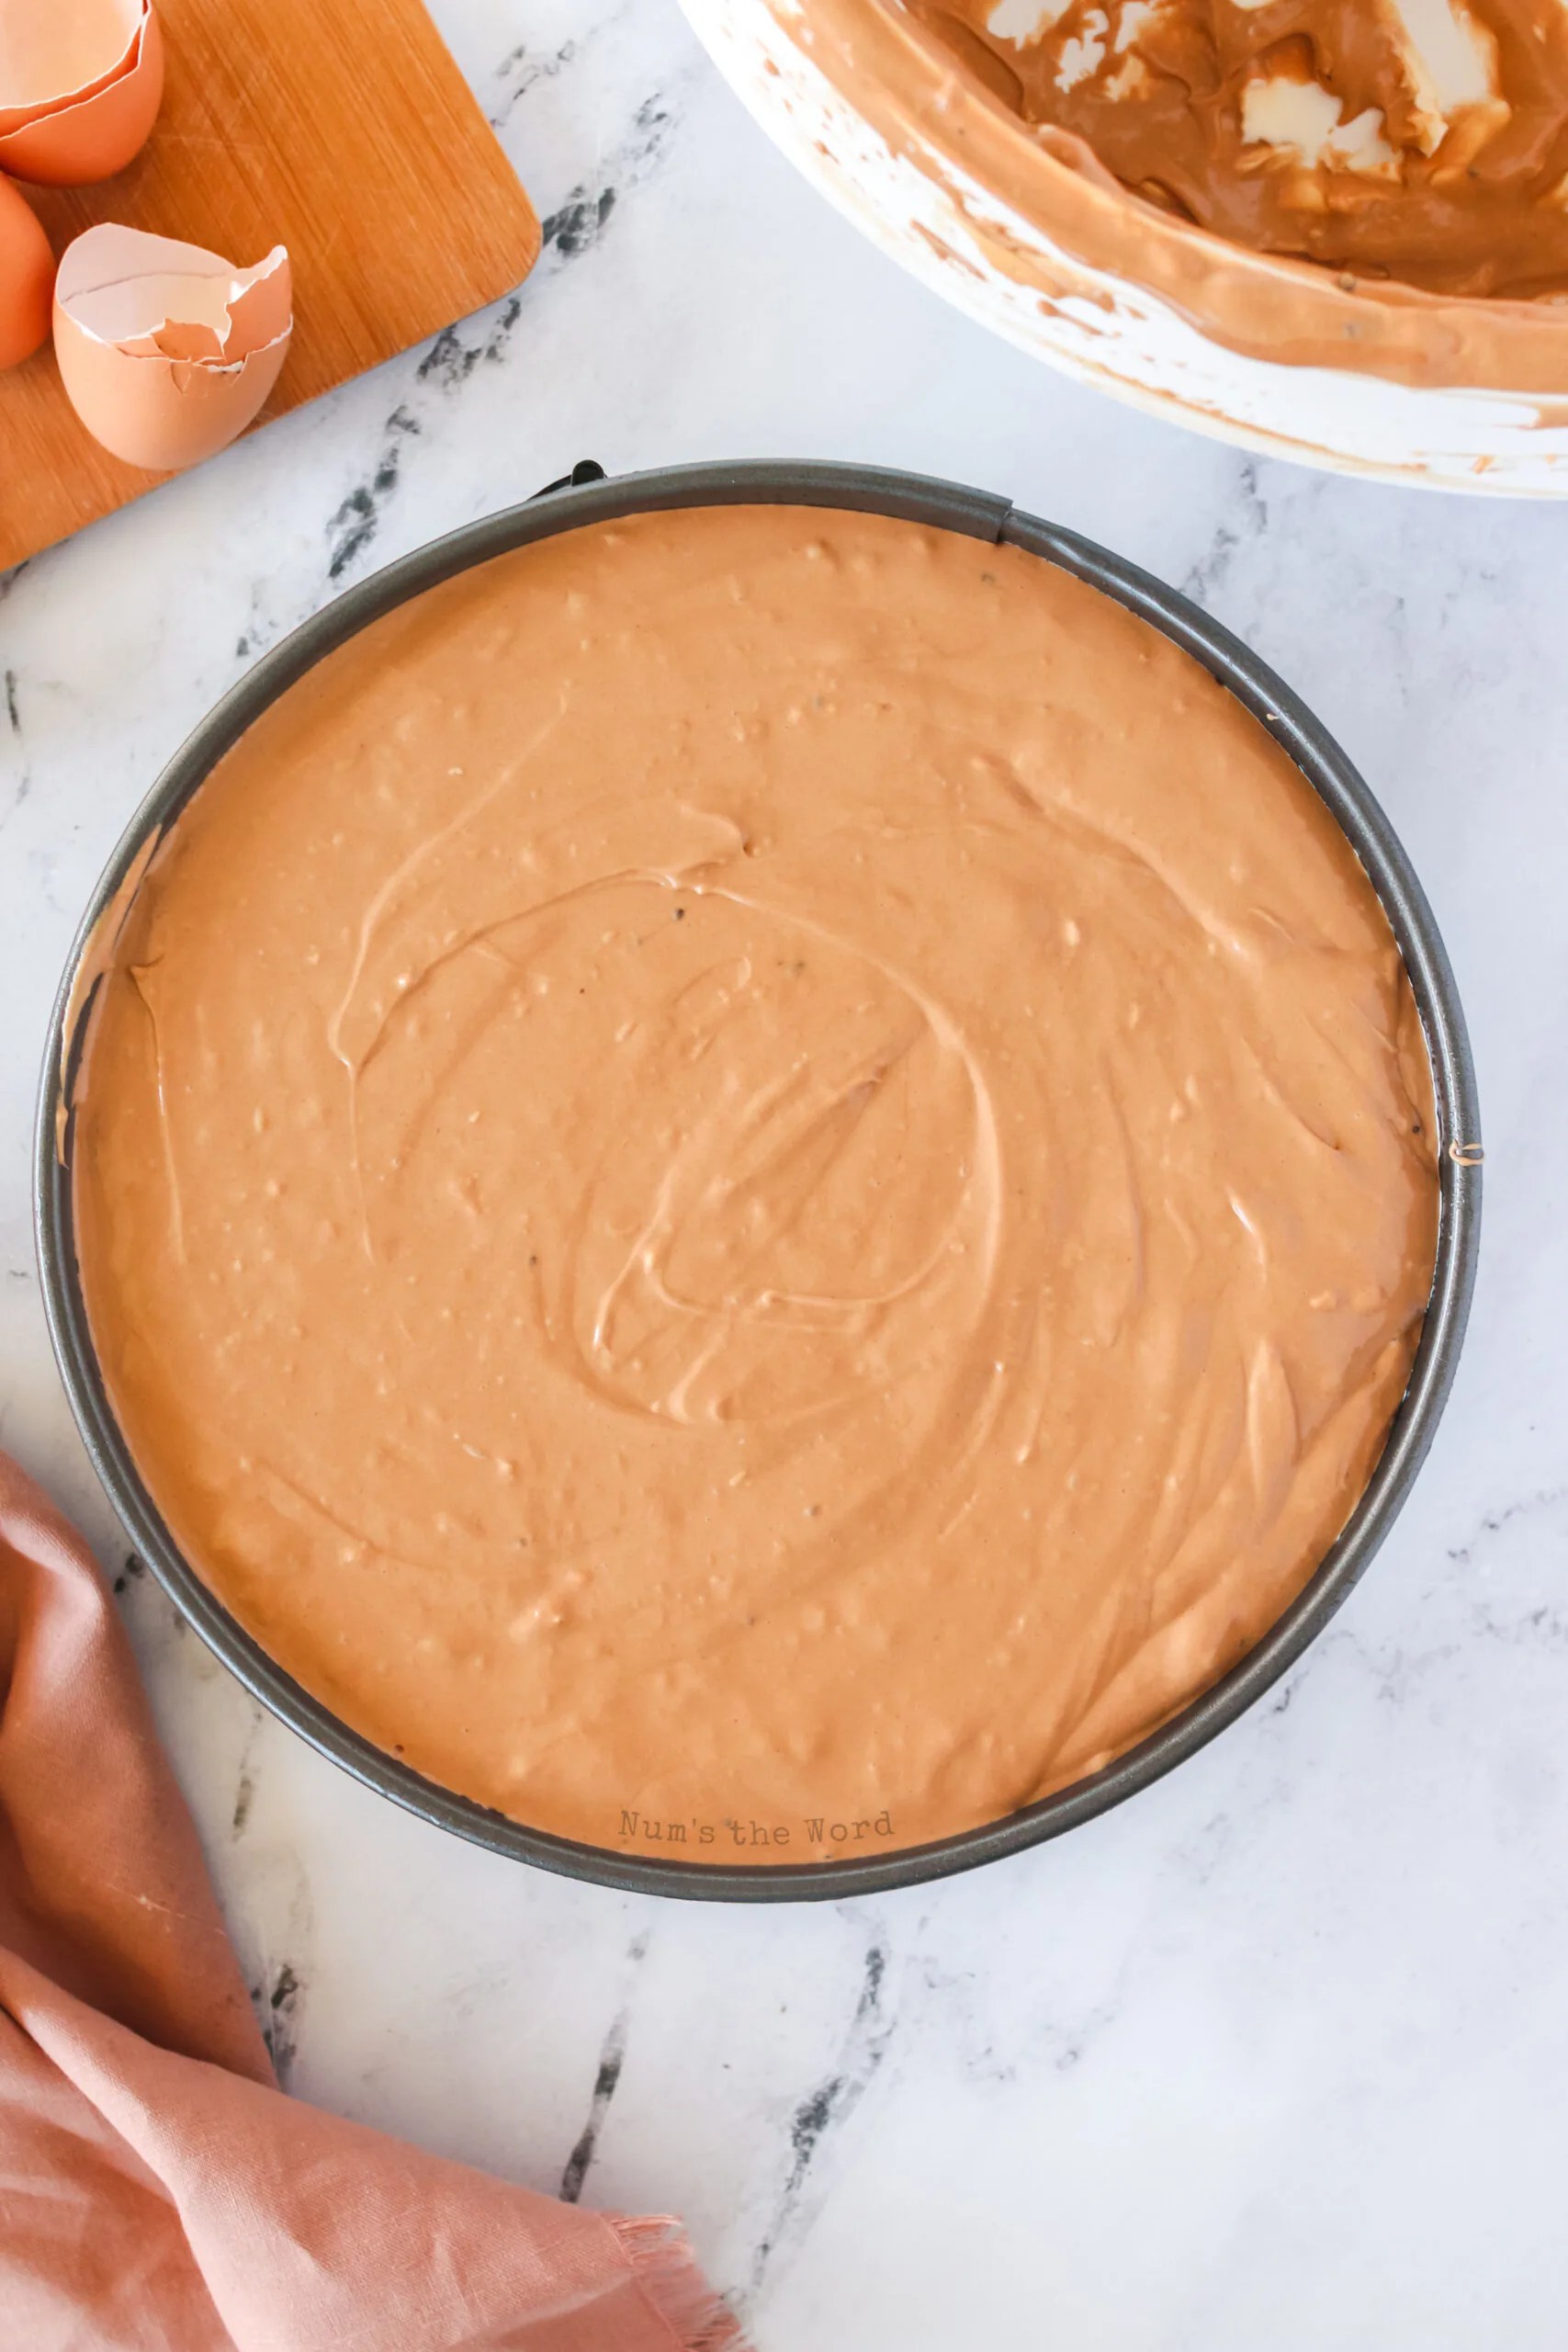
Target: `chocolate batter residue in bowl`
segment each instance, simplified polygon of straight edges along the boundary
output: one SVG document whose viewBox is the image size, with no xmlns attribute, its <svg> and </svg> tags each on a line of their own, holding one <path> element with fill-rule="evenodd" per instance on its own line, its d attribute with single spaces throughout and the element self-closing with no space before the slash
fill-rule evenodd
<svg viewBox="0 0 1568 2352">
<path fill-rule="evenodd" d="M 1568 11 L 1552 0 L 909 0 L 909 9 L 1018 116 L 1077 135 L 1124 186 L 1167 210 L 1242 245 L 1447 295 L 1520 298 L 1568 292 Z"/>
</svg>

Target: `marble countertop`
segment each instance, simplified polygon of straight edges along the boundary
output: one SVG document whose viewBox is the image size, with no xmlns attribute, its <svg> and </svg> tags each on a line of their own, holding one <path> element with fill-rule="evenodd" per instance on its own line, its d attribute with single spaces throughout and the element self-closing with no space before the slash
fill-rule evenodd
<svg viewBox="0 0 1568 2352">
<path fill-rule="evenodd" d="M 1088 2352 L 1556 2351 L 1568 2300 L 1562 2186 L 1568 2159 L 1568 1238 L 1557 1146 L 1568 1143 L 1568 798 L 1562 790 L 1568 511 L 1417 495 L 1257 462 L 1075 389 L 953 314 L 859 240 L 761 140 L 666 0 L 437 0 L 435 12 L 547 219 L 545 257 L 522 292 L 0 582 L 0 1438 L 87 1527 L 112 1569 L 284 2075 L 301 2095 L 540 2187 L 627 2209 L 677 2209 L 766 2352 L 937 2352 L 990 2344 Z M 567 1884 L 466 1847 L 364 1791 L 262 1713 L 135 1572 L 76 1439 L 49 1352 L 29 1238 L 29 1126 L 49 1004 L 80 910 L 120 830 L 169 752 L 260 650 L 368 569 L 593 457 L 610 467 L 767 454 L 874 459 L 974 481 L 1122 549 L 1223 616 L 1303 692 L 1365 770 L 1415 858 L 1447 937 L 1472 1029 L 1488 1140 L 1486 1230 L 1471 1337 L 1450 1411 L 1412 1502 L 1361 1590 L 1273 1698 L 1153 1792 L 1052 1847 L 941 1887 L 814 1908 L 687 1907 Z"/>
</svg>

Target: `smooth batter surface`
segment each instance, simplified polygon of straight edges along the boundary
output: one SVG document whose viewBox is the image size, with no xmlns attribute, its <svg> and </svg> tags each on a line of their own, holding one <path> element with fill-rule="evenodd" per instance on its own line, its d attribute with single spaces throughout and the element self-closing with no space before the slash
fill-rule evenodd
<svg viewBox="0 0 1568 2352">
<path fill-rule="evenodd" d="M 333 654 L 254 727 L 197 796 L 142 880 L 92 1014 L 75 1128 L 75 1199 L 86 1300 L 116 1409 L 171 1528 L 214 1588 L 284 1666 L 369 1736 L 437 1780 L 551 1831 L 689 1859 L 778 1862 L 915 1844 L 1004 1814 L 1124 1748 L 1234 1663 L 1298 1591 L 1362 1490 L 1405 1382 L 1433 1269 L 1438 1202 L 1429 1077 L 1409 989 L 1380 906 L 1343 837 L 1284 754 L 1189 658 L 1112 603 L 1021 551 L 840 512 L 724 508 L 558 536 L 436 590 Z"/>
<path fill-rule="evenodd" d="M 909 0 L 909 8 L 1017 114 L 1080 136 L 1125 186 L 1168 211 L 1240 243 L 1451 295 L 1529 297 L 1568 290 L 1568 11 L 1556 0 Z"/>
</svg>

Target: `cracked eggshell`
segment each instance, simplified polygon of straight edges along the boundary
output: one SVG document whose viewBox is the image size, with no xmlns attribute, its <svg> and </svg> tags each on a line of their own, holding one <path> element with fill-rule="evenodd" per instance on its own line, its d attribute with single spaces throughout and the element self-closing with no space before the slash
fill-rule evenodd
<svg viewBox="0 0 1568 2352">
<path fill-rule="evenodd" d="M 291 281 L 288 253 L 280 245 L 252 269 L 242 270 L 204 249 L 113 224 L 98 224 L 68 246 L 56 278 L 53 314 L 55 349 L 64 387 L 84 425 L 112 455 L 152 472 L 181 470 L 225 447 L 255 418 L 277 379 L 291 334 Z"/>
<path fill-rule="evenodd" d="M 150 0 L 0 0 L 0 170 L 41 186 L 79 186 L 105 180 L 129 164 L 145 142 L 157 115 L 164 90 L 164 58 L 161 29 Z"/>
<path fill-rule="evenodd" d="M 21 362 L 36 351 L 49 332 L 51 288 L 54 273 L 53 255 L 42 226 L 23 196 L 7 181 L 0 177 L 0 371 Z"/>
</svg>

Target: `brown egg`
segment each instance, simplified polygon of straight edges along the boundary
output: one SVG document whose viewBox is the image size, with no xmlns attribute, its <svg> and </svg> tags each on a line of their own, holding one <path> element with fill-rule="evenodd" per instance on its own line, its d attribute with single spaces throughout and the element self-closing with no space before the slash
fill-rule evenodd
<svg viewBox="0 0 1568 2352">
<path fill-rule="evenodd" d="M 282 246 L 245 271 L 204 249 L 107 222 L 88 230 L 67 248 L 55 280 L 53 319 L 55 350 L 64 387 L 84 425 L 106 448 L 130 464 L 158 472 L 181 469 L 223 448 L 254 419 L 278 376 L 292 332 L 290 269 Z"/>
<path fill-rule="evenodd" d="M 7 368 L 30 356 L 49 333 L 54 266 L 52 254 L 41 225 L 20 191 L 0 177 L 0 369 Z"/>
<path fill-rule="evenodd" d="M 77 186 L 103 180 L 124 167 L 141 149 L 152 130 L 163 95 L 164 65 L 162 34 L 149 0 L 0 0 L 0 169 L 38 185 Z"/>
</svg>

